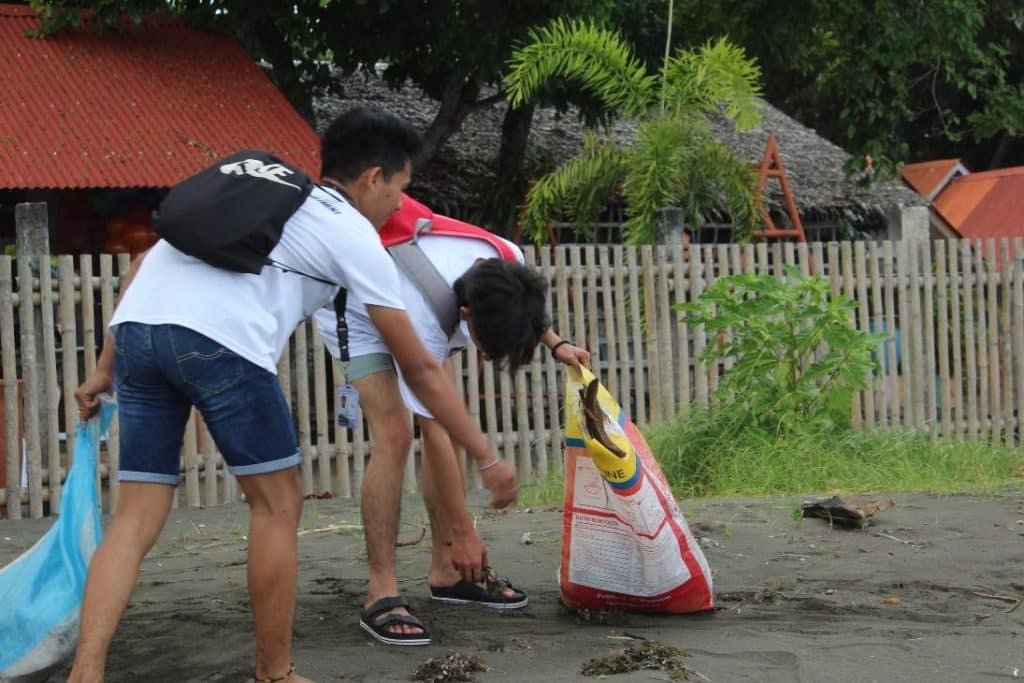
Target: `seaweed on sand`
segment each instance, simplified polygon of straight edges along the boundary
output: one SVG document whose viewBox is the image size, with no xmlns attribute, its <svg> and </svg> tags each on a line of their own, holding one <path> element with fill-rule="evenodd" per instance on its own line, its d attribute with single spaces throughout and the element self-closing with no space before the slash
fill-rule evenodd
<svg viewBox="0 0 1024 683">
<path fill-rule="evenodd" d="M 688 680 L 693 672 L 682 660 L 685 655 L 679 648 L 655 641 L 644 641 L 625 650 L 620 650 L 606 657 L 591 659 L 582 666 L 581 674 L 585 676 L 599 676 L 645 670 L 669 671 L 672 680 Z"/>
</svg>

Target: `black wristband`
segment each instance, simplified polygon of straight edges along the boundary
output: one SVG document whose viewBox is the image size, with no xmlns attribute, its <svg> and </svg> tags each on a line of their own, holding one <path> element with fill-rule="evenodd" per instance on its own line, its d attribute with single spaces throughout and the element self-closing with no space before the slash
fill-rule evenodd
<svg viewBox="0 0 1024 683">
<path fill-rule="evenodd" d="M 560 346 L 571 343 L 567 340 L 563 339 L 550 348 L 550 350 L 552 357 L 557 359 L 555 355 L 555 352 Z"/>
</svg>

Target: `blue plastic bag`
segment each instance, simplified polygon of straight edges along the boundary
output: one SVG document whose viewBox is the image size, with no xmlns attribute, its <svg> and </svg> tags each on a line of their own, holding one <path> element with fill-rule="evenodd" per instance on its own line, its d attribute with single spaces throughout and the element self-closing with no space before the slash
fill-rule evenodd
<svg viewBox="0 0 1024 683">
<path fill-rule="evenodd" d="M 84 424 L 80 423 L 76 436 L 73 461 L 63 488 L 58 521 L 36 544 L 0 571 L 0 668 L 0 681 L 28 681 L 43 680 L 74 651 L 77 639 L 80 610 L 89 562 L 101 539 L 100 502 L 96 484 L 97 459 L 101 434 L 106 431 L 116 409 L 115 401 L 104 397 L 99 414 Z"/>
</svg>

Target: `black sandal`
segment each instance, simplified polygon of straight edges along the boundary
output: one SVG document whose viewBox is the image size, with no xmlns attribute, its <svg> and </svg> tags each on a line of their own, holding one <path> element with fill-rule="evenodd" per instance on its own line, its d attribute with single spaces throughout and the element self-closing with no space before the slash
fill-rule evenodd
<svg viewBox="0 0 1024 683">
<path fill-rule="evenodd" d="M 272 677 L 260 678 L 256 676 L 254 671 L 253 678 L 254 683 L 278 683 L 287 679 L 294 673 L 295 669 L 294 664 L 291 664 L 289 669 L 283 676 L 277 677 Z"/>
<path fill-rule="evenodd" d="M 431 642 L 430 633 L 419 619 L 413 615 L 405 598 L 401 596 L 383 597 L 369 606 L 360 613 L 360 625 L 362 629 L 379 641 L 388 645 L 415 646 L 429 645 Z M 422 633 L 395 633 L 388 629 L 393 626 L 402 624 L 416 627 L 422 630 Z M 382 617 L 381 615 L 398 607 L 403 607 L 410 611 L 410 615 L 388 614 Z"/>
<path fill-rule="evenodd" d="M 528 603 L 528 598 L 526 592 L 515 588 L 509 579 L 503 577 L 499 579 L 496 577 L 482 585 L 460 579 L 455 585 L 444 587 L 436 587 L 430 586 L 430 590 L 432 599 L 451 604 L 477 604 L 496 609 L 519 609 L 525 607 Z M 506 588 L 513 591 L 513 596 L 506 596 L 504 592 Z"/>
</svg>

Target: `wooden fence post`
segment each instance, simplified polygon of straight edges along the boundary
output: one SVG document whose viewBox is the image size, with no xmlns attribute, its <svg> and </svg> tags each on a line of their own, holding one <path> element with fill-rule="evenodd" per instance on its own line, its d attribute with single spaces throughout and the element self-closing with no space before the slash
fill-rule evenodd
<svg viewBox="0 0 1024 683">
<path fill-rule="evenodd" d="M 57 398 L 48 395 L 45 380 L 47 366 L 51 363 L 44 351 L 43 319 L 42 306 L 37 310 L 32 302 L 33 280 L 31 265 L 36 262 L 40 271 L 49 267 L 49 238 L 46 202 L 17 203 L 15 209 L 16 243 L 18 259 L 19 290 L 29 294 L 21 299 L 22 375 L 24 380 L 25 398 L 22 420 L 28 450 L 26 460 L 35 466 L 43 460 L 43 451 L 49 443 L 44 431 L 50 406 Z M 36 495 L 30 499 L 30 517 L 42 517 L 41 482 L 32 481 L 30 487 Z M 59 458 L 59 453 L 46 453 L 46 459 Z M 42 476 L 38 468 L 33 474 Z M 27 281 L 21 283 L 23 276 Z M 52 322 L 52 310 L 49 318 Z"/>
</svg>

